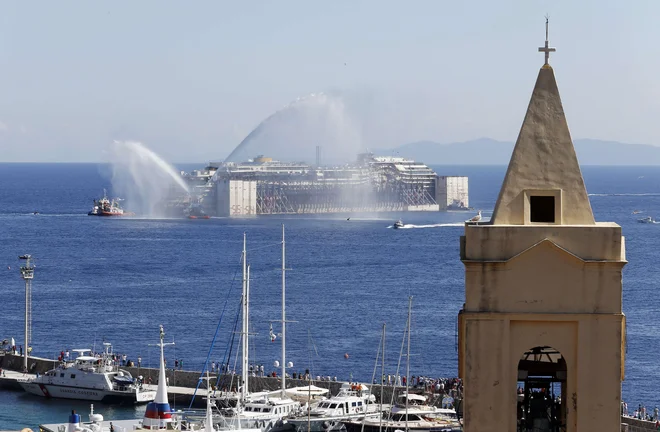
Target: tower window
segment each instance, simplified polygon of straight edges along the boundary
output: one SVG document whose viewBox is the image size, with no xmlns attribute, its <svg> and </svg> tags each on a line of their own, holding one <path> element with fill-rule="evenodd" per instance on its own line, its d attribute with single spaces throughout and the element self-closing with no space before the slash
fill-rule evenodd
<svg viewBox="0 0 660 432">
<path fill-rule="evenodd" d="M 555 196 L 529 196 L 530 216 L 530 222 L 543 223 L 555 223 Z"/>
</svg>

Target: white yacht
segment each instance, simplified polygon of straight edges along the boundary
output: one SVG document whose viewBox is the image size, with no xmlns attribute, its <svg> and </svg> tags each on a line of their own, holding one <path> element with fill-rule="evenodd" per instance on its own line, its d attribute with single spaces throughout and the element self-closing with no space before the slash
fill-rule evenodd
<svg viewBox="0 0 660 432">
<path fill-rule="evenodd" d="M 379 417 L 381 413 L 375 397 L 364 384 L 354 383 L 343 383 L 337 395 L 319 403 L 309 411 L 285 420 L 290 425 L 289 429 L 299 432 L 306 432 L 310 431 L 319 432 L 343 429 L 342 421 L 351 420 L 360 420 L 366 417 Z"/>
<path fill-rule="evenodd" d="M 397 401 L 391 409 L 391 413 L 396 413 L 407 410 L 411 411 L 413 410 L 427 413 L 430 412 L 434 412 L 438 409 L 432 405 L 428 405 L 426 397 L 422 395 L 413 393 L 403 392 L 398 396 Z"/>
<path fill-rule="evenodd" d="M 385 418 L 366 418 L 362 420 L 356 420 L 344 422 L 347 432 L 394 432 L 398 430 L 404 431 L 425 432 L 440 432 L 461 431 L 462 429 L 458 420 L 452 418 L 441 416 L 430 416 L 414 410 L 410 410 L 407 414 L 403 412 L 392 414 Z"/>
<path fill-rule="evenodd" d="M 110 343 L 104 343 L 105 350 L 102 355 L 96 356 L 91 355 L 91 350 L 84 349 L 72 350 L 79 355 L 71 362 L 64 362 L 56 368 L 34 378 L 18 382 L 26 392 L 48 398 L 54 398 L 77 399 L 93 401 L 101 401 L 105 403 L 146 403 L 151 401 L 156 397 L 156 392 L 143 389 L 140 381 L 133 378 L 128 371 L 120 369 L 112 358 L 112 348 Z"/>
</svg>

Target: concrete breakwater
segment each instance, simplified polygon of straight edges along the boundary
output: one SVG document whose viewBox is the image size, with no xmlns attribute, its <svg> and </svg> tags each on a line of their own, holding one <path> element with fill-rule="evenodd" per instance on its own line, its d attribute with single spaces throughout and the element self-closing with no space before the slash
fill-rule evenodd
<svg viewBox="0 0 660 432">
<path fill-rule="evenodd" d="M 621 416 L 621 432 L 636 432 L 653 431 L 657 431 L 658 427 L 656 426 L 656 422 L 638 419 L 626 416 Z"/>
</svg>

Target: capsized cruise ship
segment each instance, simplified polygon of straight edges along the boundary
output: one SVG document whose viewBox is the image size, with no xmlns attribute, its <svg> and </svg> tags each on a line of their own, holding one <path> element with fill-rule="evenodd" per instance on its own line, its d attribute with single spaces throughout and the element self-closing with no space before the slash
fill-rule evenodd
<svg viewBox="0 0 660 432">
<path fill-rule="evenodd" d="M 356 163 L 337 166 L 316 166 L 301 162 L 284 162 L 262 155 L 241 163 L 233 162 L 211 163 L 203 169 L 182 174 L 207 213 L 219 216 L 241 216 L 263 214 L 301 214 L 369 212 L 436 211 L 452 209 L 465 210 L 469 209 L 467 177 L 439 176 L 426 164 L 402 157 L 378 156 L 371 153 L 359 154 Z"/>
</svg>

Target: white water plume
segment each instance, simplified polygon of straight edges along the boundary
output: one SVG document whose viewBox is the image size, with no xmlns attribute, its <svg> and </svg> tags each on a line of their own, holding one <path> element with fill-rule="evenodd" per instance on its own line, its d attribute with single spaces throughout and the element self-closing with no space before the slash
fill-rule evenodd
<svg viewBox="0 0 660 432">
<path fill-rule="evenodd" d="M 356 157 L 363 149 L 360 132 L 348 111 L 343 98 L 339 96 L 325 93 L 314 93 L 297 99 L 274 113 L 264 120 L 252 130 L 224 161 L 229 162 L 243 162 L 260 155 L 269 156 L 276 160 L 291 162 L 306 162 L 312 164 L 316 161 L 316 147 L 321 146 L 321 161 L 323 165 L 348 163 L 356 161 Z"/>
<path fill-rule="evenodd" d="M 111 153 L 111 178 L 113 193 L 126 200 L 125 209 L 145 217 L 161 217 L 166 216 L 164 202 L 172 197 L 188 194 L 188 186 L 176 170 L 155 153 L 139 142 L 133 141 L 114 141 Z"/>
</svg>

